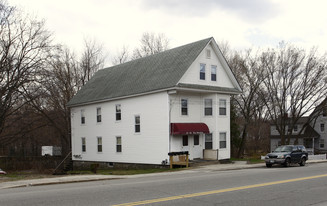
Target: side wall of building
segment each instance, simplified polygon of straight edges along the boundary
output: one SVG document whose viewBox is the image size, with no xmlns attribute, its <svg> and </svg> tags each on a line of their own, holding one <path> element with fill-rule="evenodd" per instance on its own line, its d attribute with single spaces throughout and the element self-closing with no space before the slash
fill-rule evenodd
<svg viewBox="0 0 327 206">
<path fill-rule="evenodd" d="M 88 161 L 113 162 L 149 164 L 161 164 L 162 161 L 168 159 L 169 142 L 169 127 L 168 96 L 166 92 L 161 92 L 137 97 L 129 98 L 89 105 L 71 108 L 72 136 L 72 150 L 73 160 Z M 135 132 L 135 116 L 140 116 L 140 132 Z M 116 121 L 116 105 L 120 105 L 121 111 L 121 120 Z M 98 152 L 98 138 L 102 137 L 102 152 Z M 97 108 L 101 108 L 101 122 L 97 122 Z M 117 147 L 117 137 L 121 137 L 121 153 Z M 81 113 L 84 113 L 85 119 L 85 124 L 81 124 Z M 82 151 L 82 138 L 85 138 L 85 152 Z"/>
<path fill-rule="evenodd" d="M 317 119 L 314 126 L 314 130 L 318 133 L 319 133 L 320 137 L 319 141 L 319 145 L 317 145 L 317 149 L 324 151 L 327 151 L 327 116 L 320 115 Z"/>
</svg>

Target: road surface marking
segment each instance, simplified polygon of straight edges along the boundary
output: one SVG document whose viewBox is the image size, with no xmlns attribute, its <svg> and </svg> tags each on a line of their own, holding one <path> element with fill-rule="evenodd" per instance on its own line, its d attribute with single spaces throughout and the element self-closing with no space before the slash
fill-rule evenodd
<svg viewBox="0 0 327 206">
<path fill-rule="evenodd" d="M 114 205 L 115 206 L 128 206 L 143 205 L 153 203 L 163 202 L 173 200 L 202 196 L 216 194 L 227 192 L 236 191 L 241 190 L 254 188 L 267 186 L 280 184 L 293 182 L 306 180 L 319 178 L 326 177 L 327 177 L 327 174 L 322 174 L 324 175 L 319 175 L 292 179 L 277 181 L 265 183 L 250 185 L 237 187 L 224 189 L 215 190 L 204 192 L 187 194 L 183 195 L 174 196 L 162 198 L 153 199 L 135 202 L 126 203 Z"/>
</svg>

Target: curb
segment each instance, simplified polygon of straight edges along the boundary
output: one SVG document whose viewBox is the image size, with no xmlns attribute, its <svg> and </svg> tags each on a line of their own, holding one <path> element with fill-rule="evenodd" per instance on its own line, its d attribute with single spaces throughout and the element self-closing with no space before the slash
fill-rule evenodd
<svg viewBox="0 0 327 206">
<path fill-rule="evenodd" d="M 162 173 L 140 174 L 141 175 L 112 176 L 104 177 L 106 176 L 97 177 L 96 175 L 92 176 L 76 178 L 76 179 L 60 178 L 53 178 L 35 179 L 31 180 L 19 181 L 6 182 L 0 183 L 0 190 L 3 189 L 17 188 L 24 187 L 37 186 L 57 184 L 63 184 L 83 182 L 99 181 L 106 180 L 112 180 L 121 179 L 134 178 L 148 176 L 154 176 L 160 174 L 165 174 L 165 173 L 169 174 L 167 171 Z M 255 164 L 248 164 L 240 165 L 230 164 L 226 164 L 226 166 L 220 168 L 216 165 L 208 165 L 202 166 L 192 169 L 181 171 L 176 171 L 176 173 L 180 173 L 205 170 L 218 171 L 240 170 L 242 169 L 265 168 L 265 163 L 257 163 Z M 307 161 L 307 165 L 308 164 L 326 163 L 327 160 L 313 160 L 311 161 Z"/>
<path fill-rule="evenodd" d="M 100 177 L 102 178 L 95 177 L 97 178 L 85 179 L 80 178 L 82 179 L 70 180 L 62 180 L 53 178 L 38 179 L 41 180 L 40 182 L 34 182 L 33 180 L 29 182 L 28 181 L 30 180 L 26 180 L 26 182 L 19 182 L 17 181 L 15 185 L 15 181 L 10 182 L 6 182 L 2 183 L 4 186 L 3 185 L 2 187 L 0 182 L 0 190 L 2 189 L 17 188 L 24 187 L 37 186 L 48 185 L 72 183 L 85 182 L 100 181 L 105 180 L 109 180 L 124 179 L 121 177 Z M 35 181 L 39 180 L 37 179 L 35 179 Z M 45 181 L 41 181 L 43 180 L 45 180 Z M 9 184 L 7 185 L 4 184 Z"/>
</svg>

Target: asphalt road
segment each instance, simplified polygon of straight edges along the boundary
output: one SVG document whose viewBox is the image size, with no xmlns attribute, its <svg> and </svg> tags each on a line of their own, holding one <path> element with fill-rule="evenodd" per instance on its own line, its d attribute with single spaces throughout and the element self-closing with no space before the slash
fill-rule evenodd
<svg viewBox="0 0 327 206">
<path fill-rule="evenodd" d="M 280 205 L 327 205 L 327 163 L 321 163 L 319 164 L 311 164 L 304 167 L 294 166 L 287 168 L 282 167 L 246 169 L 242 170 L 217 171 L 213 170 L 192 170 L 179 173 L 168 173 L 129 179 L 90 182 L 29 187 L 0 190 L 0 206 L 21 206 L 25 205 L 32 206 L 45 205 L 49 206 L 56 205 L 76 205 L 80 206 L 89 205 L 182 205 L 192 206 L 205 205 Z"/>
</svg>

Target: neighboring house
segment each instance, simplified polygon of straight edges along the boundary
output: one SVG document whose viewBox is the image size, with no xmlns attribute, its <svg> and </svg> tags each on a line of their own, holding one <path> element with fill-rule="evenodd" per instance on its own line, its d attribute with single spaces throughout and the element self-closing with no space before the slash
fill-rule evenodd
<svg viewBox="0 0 327 206">
<path fill-rule="evenodd" d="M 319 140 L 315 142 L 315 151 L 319 151 L 321 153 L 326 153 L 327 151 L 327 110 L 326 106 L 327 102 L 327 97 L 321 104 L 317 106 L 315 110 L 311 115 L 313 115 L 316 117 L 312 124 L 314 128 L 315 131 L 320 135 Z"/>
<path fill-rule="evenodd" d="M 73 161 L 92 161 L 114 163 L 161 164 L 169 160 L 168 152 L 190 151 L 190 159 L 204 158 L 205 151 L 217 151 L 215 159 L 230 159 L 230 96 L 241 93 L 241 88 L 213 38 L 209 38 L 162 52 L 98 71 L 91 79 L 71 100 L 68 105 L 71 109 L 72 151 Z"/>
<path fill-rule="evenodd" d="M 322 103 L 315 108 L 315 110 L 311 113 L 309 117 L 303 117 L 299 119 L 298 123 L 293 130 L 291 139 L 290 144 L 293 144 L 297 136 L 298 138 L 298 143 L 303 145 L 307 148 L 309 152 L 316 153 L 326 153 L 327 151 L 327 106 L 326 108 L 327 102 L 327 97 Z M 271 125 L 271 132 L 270 130 L 271 138 L 271 151 L 273 151 L 276 147 L 280 145 L 281 140 L 278 132 L 276 129 L 276 125 Z M 305 127 L 301 134 L 299 134 L 303 126 Z M 306 124 L 308 121 L 310 117 L 310 124 Z"/>
<path fill-rule="evenodd" d="M 298 143 L 296 144 L 303 145 L 310 151 L 317 147 L 318 145 L 318 141 L 320 136 L 310 124 L 307 124 L 309 117 L 301 117 L 294 126 L 290 140 L 290 144 L 295 144 L 296 137 L 298 139 Z M 277 126 L 273 124 L 271 125 L 270 134 L 270 143 L 271 151 L 274 151 L 277 147 L 281 145 L 281 140 L 280 135 L 276 127 Z M 288 131 L 288 126 L 286 126 L 286 131 Z M 289 120 L 292 119 L 288 117 Z"/>
</svg>

